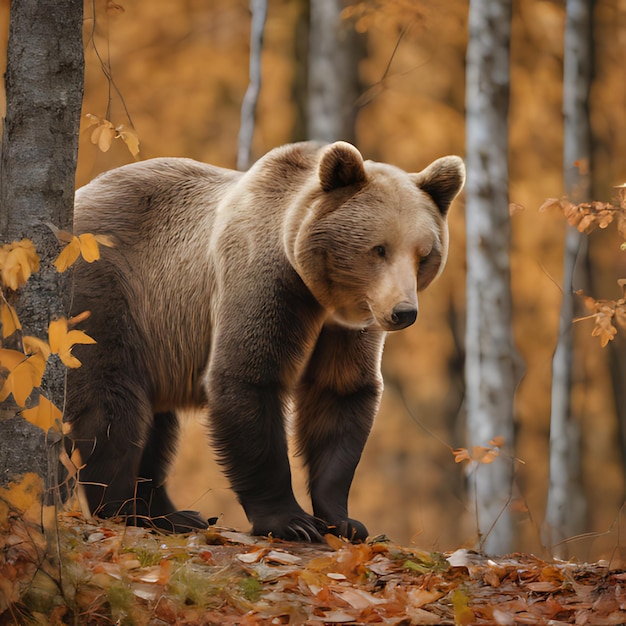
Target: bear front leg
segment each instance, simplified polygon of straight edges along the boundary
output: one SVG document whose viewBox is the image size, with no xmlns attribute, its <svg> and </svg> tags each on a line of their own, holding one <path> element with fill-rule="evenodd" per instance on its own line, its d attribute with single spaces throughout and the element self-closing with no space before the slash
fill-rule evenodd
<svg viewBox="0 0 626 626">
<path fill-rule="evenodd" d="M 220 461 L 233 489 L 253 526 L 252 533 L 256 535 L 266 535 L 289 540 L 320 541 L 327 530 L 325 524 L 304 511 L 297 502 L 292 490 L 291 476 L 283 418 L 283 393 L 280 384 L 274 382 L 252 383 L 243 381 L 235 371 L 212 369 L 209 375 L 208 390 L 210 402 L 212 437 Z"/>
<path fill-rule="evenodd" d="M 380 365 L 384 336 L 383 332 L 370 330 L 355 331 L 329 325 L 323 329 L 305 372 L 298 386 L 296 398 L 298 437 L 299 447 L 309 471 L 309 487 L 314 514 L 327 522 L 331 532 L 353 540 L 364 540 L 368 534 L 365 525 L 348 517 L 348 495 L 354 474 L 380 403 L 382 388 Z"/>
</svg>

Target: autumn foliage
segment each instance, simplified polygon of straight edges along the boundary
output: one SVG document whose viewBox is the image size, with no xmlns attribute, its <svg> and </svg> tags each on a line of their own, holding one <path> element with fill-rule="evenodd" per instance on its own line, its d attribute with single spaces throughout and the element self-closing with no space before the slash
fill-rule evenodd
<svg viewBox="0 0 626 626">
<path fill-rule="evenodd" d="M 541 207 L 541 211 L 557 208 L 562 211 L 570 226 L 577 228 L 580 232 L 588 234 L 597 228 L 606 229 L 611 223 L 615 223 L 618 232 L 623 241 L 620 248 L 626 251 L 626 184 L 616 187 L 618 193 L 616 204 L 595 201 L 575 204 L 564 198 L 559 199 L 553 198 L 548 199 Z M 626 278 L 620 278 L 617 282 L 622 291 L 622 297 L 616 300 L 602 299 L 597 299 L 585 294 L 581 289 L 576 292 L 584 301 L 586 308 L 592 312 L 587 316 L 581 317 L 574 321 L 593 319 L 595 324 L 592 335 L 600 338 L 603 348 L 614 338 L 618 331 L 618 327 L 626 332 Z"/>
<path fill-rule="evenodd" d="M 260 539 L 219 527 L 187 535 L 163 536 L 142 528 L 125 527 L 114 522 L 91 522 L 67 512 L 57 517 L 54 532 L 45 537 L 38 522 L 41 485 L 39 477 L 30 475 L 0 491 L 0 623 L 91 624 L 95 626 L 121 624 L 145 625 L 158 623 L 267 625 L 272 624 L 462 624 L 623 623 L 626 618 L 625 572 L 611 570 L 608 564 L 584 565 L 548 561 L 532 556 L 515 555 L 491 559 L 467 549 L 442 554 L 398 546 L 382 535 L 357 546 L 328 535 L 326 544 L 312 545 Z"/>
<path fill-rule="evenodd" d="M 38 391 L 44 375 L 47 361 L 52 354 L 56 354 L 67 367 L 80 367 L 81 363 L 71 352 L 74 345 L 95 343 L 92 338 L 73 327 L 87 316 L 87 312 L 70 319 L 61 318 L 50 321 L 46 339 L 23 334 L 21 324 L 15 309 L 9 302 L 6 292 L 15 292 L 27 282 L 31 274 L 39 269 L 40 259 L 31 240 L 23 239 L 4 245 L 0 250 L 0 274 L 3 288 L 0 294 L 0 318 L 2 325 L 0 340 L 0 403 L 11 396 L 24 418 L 46 431 L 51 428 L 61 429 L 62 411 Z M 99 244 L 112 245 L 108 238 L 85 234 L 78 237 L 55 229 L 60 240 L 65 240 L 67 244 L 59 255 L 54 264 L 58 271 L 63 272 L 75 262 L 81 254 L 88 263 L 99 259 Z M 8 342 L 13 347 L 5 347 Z"/>
</svg>

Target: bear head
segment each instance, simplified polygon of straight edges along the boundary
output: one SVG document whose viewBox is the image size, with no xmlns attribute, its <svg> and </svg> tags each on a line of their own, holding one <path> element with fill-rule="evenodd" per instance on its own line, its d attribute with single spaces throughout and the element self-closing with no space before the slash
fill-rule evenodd
<svg viewBox="0 0 626 626">
<path fill-rule="evenodd" d="M 448 250 L 447 211 L 464 184 L 465 170 L 463 162 L 458 156 L 446 156 L 433 162 L 421 172 L 410 174 L 394 166 L 364 160 L 356 147 L 344 142 L 337 142 L 321 148 L 315 178 L 307 189 L 295 199 L 290 211 L 285 242 L 289 259 L 301 278 L 332 320 L 341 325 L 354 328 L 374 327 L 387 331 L 403 329 L 415 321 L 418 309 L 417 292 L 427 287 L 443 270 Z"/>
</svg>

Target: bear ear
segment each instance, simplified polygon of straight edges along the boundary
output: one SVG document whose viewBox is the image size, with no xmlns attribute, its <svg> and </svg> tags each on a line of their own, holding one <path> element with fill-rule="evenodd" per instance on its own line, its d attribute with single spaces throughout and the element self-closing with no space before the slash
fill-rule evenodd
<svg viewBox="0 0 626 626">
<path fill-rule="evenodd" d="M 430 195 L 444 217 L 445 217 L 452 202 L 464 185 L 465 177 L 465 167 L 462 159 L 457 156 L 446 156 L 436 160 L 422 171 L 412 175 L 413 180 L 418 187 Z"/>
<path fill-rule="evenodd" d="M 365 182 L 366 178 L 362 156 L 356 148 L 347 142 L 339 141 L 326 147 L 322 155 L 319 166 L 319 177 L 322 189 L 327 192 L 354 184 Z"/>
</svg>

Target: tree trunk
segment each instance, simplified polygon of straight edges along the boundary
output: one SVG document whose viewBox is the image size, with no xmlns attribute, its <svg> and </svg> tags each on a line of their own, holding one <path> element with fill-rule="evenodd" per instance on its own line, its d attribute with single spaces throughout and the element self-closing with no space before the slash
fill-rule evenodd
<svg viewBox="0 0 626 626">
<path fill-rule="evenodd" d="M 340 139 L 355 143 L 356 102 L 359 96 L 359 87 L 358 64 L 361 52 L 359 36 L 350 23 L 342 21 L 341 14 L 343 3 L 339 0 L 310 0 L 309 62 L 308 69 L 308 135 L 310 139 L 326 142 L 332 142 Z"/>
<path fill-rule="evenodd" d="M 251 150 L 256 118 L 256 111 L 261 85 L 261 59 L 264 30 L 267 13 L 267 0 L 250 0 L 250 8 L 252 16 L 250 41 L 249 84 L 243 100 L 241 112 L 241 120 L 238 147 L 237 167 L 241 172 L 249 168 L 251 160 Z"/>
<path fill-rule="evenodd" d="M 470 478 L 479 532 L 483 538 L 481 545 L 488 553 L 507 553 L 512 547 L 512 529 L 508 503 L 512 493 L 514 436 L 513 399 L 516 384 L 515 369 L 515 353 L 512 339 L 509 247 L 510 243 L 510 224 L 508 194 L 508 153 L 509 47 L 511 20 L 511 0 L 471 0 L 469 12 L 469 39 L 467 55 L 466 120 L 467 183 L 466 191 L 467 268 L 466 393 L 468 439 L 471 445 L 486 445 L 496 435 L 505 439 L 504 452 L 492 463 L 473 466 Z"/>
<path fill-rule="evenodd" d="M 567 225 L 564 260 L 563 294 L 560 315 L 558 344 L 553 359 L 552 401 L 550 435 L 550 480 L 546 512 L 547 544 L 555 547 L 555 555 L 566 557 L 566 546 L 557 544 L 563 540 L 584 531 L 585 504 L 582 492 L 580 457 L 580 427 L 572 412 L 571 402 L 574 356 L 573 322 L 575 313 L 575 292 L 574 286 L 577 260 L 581 252 L 581 247 L 586 248 L 586 240 L 576 228 Z M 591 134 L 588 103 L 592 76 L 592 0 L 567 0 L 566 13 L 563 91 L 564 136 L 564 183 L 566 192 L 572 202 L 579 203 L 590 199 L 590 178 Z"/>
<path fill-rule="evenodd" d="M 59 252 L 59 245 L 48 223 L 63 229 L 72 230 L 74 185 L 84 73 L 82 34 L 83 0 L 13 0 L 11 7 L 6 79 L 6 116 L 4 122 L 0 171 L 0 236 L 5 243 L 27 237 L 33 241 L 41 260 L 41 269 L 13 299 L 25 333 L 46 338 L 49 321 L 69 312 L 70 274 L 58 274 L 51 263 Z M 19 415 L 0 421 L 1 460 L 0 483 L 5 484 L 15 475 L 28 470 L 47 476 L 47 463 L 44 435 L 40 429 L 27 423 Z M 48 398 L 61 409 L 64 402 L 65 367 L 53 356 L 49 361 L 42 386 Z"/>
</svg>

